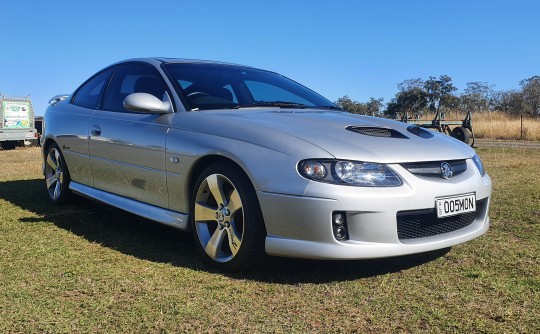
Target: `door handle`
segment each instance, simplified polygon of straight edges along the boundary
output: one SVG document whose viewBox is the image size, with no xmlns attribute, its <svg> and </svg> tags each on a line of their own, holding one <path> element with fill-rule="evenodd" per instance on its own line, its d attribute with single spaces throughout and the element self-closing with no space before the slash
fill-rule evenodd
<svg viewBox="0 0 540 334">
<path fill-rule="evenodd" d="M 91 134 L 93 136 L 100 136 L 101 134 L 101 128 L 98 126 L 94 125 L 93 127 L 92 125 Z"/>
</svg>

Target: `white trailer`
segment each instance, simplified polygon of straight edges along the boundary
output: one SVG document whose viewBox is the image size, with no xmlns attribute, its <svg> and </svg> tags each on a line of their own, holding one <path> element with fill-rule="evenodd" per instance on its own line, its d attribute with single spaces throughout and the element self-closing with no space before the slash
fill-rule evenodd
<svg viewBox="0 0 540 334">
<path fill-rule="evenodd" d="M 35 119 L 33 107 L 29 96 L 23 97 L 7 97 L 0 94 L 0 149 L 11 149 L 17 146 L 29 146 L 37 144 L 38 137 L 38 133 L 35 128 Z"/>
</svg>

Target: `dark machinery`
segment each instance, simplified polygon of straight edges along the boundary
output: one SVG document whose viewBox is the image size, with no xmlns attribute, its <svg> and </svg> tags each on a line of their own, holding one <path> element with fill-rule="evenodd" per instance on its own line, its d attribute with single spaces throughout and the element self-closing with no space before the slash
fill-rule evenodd
<svg viewBox="0 0 540 334">
<path fill-rule="evenodd" d="M 403 113 L 401 120 L 402 122 L 409 123 L 425 128 L 435 129 L 440 132 L 444 133 L 474 147 L 475 139 L 474 132 L 472 126 L 472 116 L 470 111 L 468 112 L 463 120 L 446 120 L 443 113 L 441 111 L 437 111 L 433 120 L 419 120 L 418 118 L 410 117 L 409 113 Z"/>
</svg>

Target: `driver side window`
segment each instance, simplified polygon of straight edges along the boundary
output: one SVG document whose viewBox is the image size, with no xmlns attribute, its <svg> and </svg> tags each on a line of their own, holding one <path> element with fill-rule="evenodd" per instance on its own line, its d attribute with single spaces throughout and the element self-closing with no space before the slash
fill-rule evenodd
<svg viewBox="0 0 540 334">
<path fill-rule="evenodd" d="M 147 93 L 153 95 L 159 99 L 163 100 L 167 90 L 165 84 L 162 79 L 160 74 L 151 66 L 137 63 L 119 65 L 115 72 L 104 97 L 102 108 L 111 111 L 121 111 L 130 112 L 123 107 L 123 102 L 126 97 L 133 93 Z"/>
</svg>

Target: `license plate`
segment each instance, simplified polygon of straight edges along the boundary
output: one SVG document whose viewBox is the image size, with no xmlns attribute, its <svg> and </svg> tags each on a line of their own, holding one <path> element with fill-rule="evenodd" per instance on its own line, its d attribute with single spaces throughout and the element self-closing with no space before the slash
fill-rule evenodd
<svg viewBox="0 0 540 334">
<path fill-rule="evenodd" d="M 475 193 L 469 194 L 452 196 L 437 198 L 436 199 L 437 218 L 442 218 L 468 212 L 476 212 L 476 204 Z"/>
</svg>

